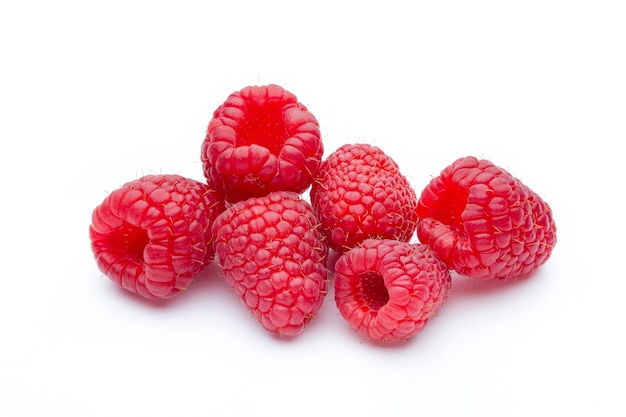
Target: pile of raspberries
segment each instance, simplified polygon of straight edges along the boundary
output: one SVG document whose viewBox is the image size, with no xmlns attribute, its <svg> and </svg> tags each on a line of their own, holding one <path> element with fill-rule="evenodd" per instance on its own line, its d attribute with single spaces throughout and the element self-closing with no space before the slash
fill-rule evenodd
<svg viewBox="0 0 626 417">
<path fill-rule="evenodd" d="M 406 340 L 419 333 L 444 303 L 452 286 L 452 273 L 476 279 L 512 279 L 527 276 L 547 261 L 556 243 L 556 230 L 550 206 L 512 174 L 486 160 L 468 156 L 455 160 L 432 179 L 418 197 L 395 161 L 380 148 L 364 143 L 344 144 L 323 159 L 324 150 L 318 120 L 292 93 L 277 85 L 249 86 L 233 93 L 213 112 L 200 152 L 205 181 L 201 182 L 178 175 L 149 175 L 130 181 L 109 194 L 93 212 L 89 233 L 91 246 L 98 268 L 118 286 L 148 299 L 167 299 L 186 289 L 211 261 L 219 262 L 224 279 L 267 332 L 287 337 L 299 335 L 319 312 L 331 284 L 339 313 L 362 338 L 384 342 Z"/>
</svg>

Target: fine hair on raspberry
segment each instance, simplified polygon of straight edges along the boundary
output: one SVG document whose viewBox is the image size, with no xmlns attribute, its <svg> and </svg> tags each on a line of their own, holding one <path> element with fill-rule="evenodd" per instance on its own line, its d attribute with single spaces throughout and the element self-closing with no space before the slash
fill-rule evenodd
<svg viewBox="0 0 626 417">
<path fill-rule="evenodd" d="M 148 175 L 127 183 L 112 192 L 94 209 L 89 232 L 91 247 L 99 269 L 120 287 L 149 299 L 169 298 L 188 288 L 191 282 L 213 258 L 211 224 L 223 208 L 223 203 L 216 192 L 204 183 L 177 175 Z"/>
<path fill-rule="evenodd" d="M 233 203 L 251 197 L 259 197 L 275 191 L 288 191 L 302 193 L 309 187 L 322 159 L 323 147 L 318 120 L 294 94 L 277 85 L 271 84 L 259 86 L 248 86 L 231 94 L 215 111 L 209 123 L 201 151 L 204 173 L 207 180 L 223 193 L 228 202 Z"/>
</svg>

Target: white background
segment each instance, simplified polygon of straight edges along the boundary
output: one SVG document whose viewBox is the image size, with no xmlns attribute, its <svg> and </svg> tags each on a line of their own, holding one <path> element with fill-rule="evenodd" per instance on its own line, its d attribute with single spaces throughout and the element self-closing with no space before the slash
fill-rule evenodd
<svg viewBox="0 0 626 417">
<path fill-rule="evenodd" d="M 1 201 L 0 408 L 1 416 L 246 416 L 373 415 L 520 416 L 557 415 L 617 416 L 625 414 L 624 269 L 624 155 L 621 145 L 626 136 L 626 12 L 621 1 L 470 1 L 363 2 L 97 1 L 5 1 L 0 8 L 0 138 Z M 380 346 L 362 341 L 339 315 L 330 293 L 317 319 L 295 340 L 279 340 L 264 332 L 225 285 L 213 263 L 190 290 L 167 302 L 145 302 L 120 290 L 98 271 L 89 248 L 88 229 L 92 210 L 114 189 L 128 181 L 150 173 L 175 173 L 203 180 L 199 151 L 211 113 L 230 93 L 247 85 L 278 83 L 294 93 L 319 119 L 327 154 L 346 142 L 365 142 L 377 145 L 394 158 L 418 192 L 449 163 L 466 154 L 488 158 L 521 179 L 553 206 L 559 239 L 550 261 L 526 281 L 480 283 L 456 276 L 448 303 L 418 336 L 399 346 Z"/>
</svg>

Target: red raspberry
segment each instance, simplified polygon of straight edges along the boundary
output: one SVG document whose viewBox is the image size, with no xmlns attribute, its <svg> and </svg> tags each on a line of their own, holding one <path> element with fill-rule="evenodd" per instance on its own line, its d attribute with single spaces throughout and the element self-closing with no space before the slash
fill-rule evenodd
<svg viewBox="0 0 626 417">
<path fill-rule="evenodd" d="M 407 179 L 402 175 L 396 162 L 377 147 L 366 144 L 347 144 L 340 147 L 326 158 L 320 167 L 311 188 L 310 195 L 312 205 L 326 235 L 331 248 L 339 252 L 344 252 L 356 246 L 367 238 L 382 238 L 409 241 L 414 234 L 417 222 L 417 196 Z"/>
<path fill-rule="evenodd" d="M 447 267 L 430 248 L 425 245 L 389 240 L 367 239 L 360 245 L 341 255 L 335 265 L 335 300 L 341 314 L 360 335 L 368 339 L 380 341 L 396 341 L 410 338 L 422 330 L 432 315 L 436 313 L 447 297 L 451 286 L 451 277 Z"/>
<path fill-rule="evenodd" d="M 326 256 L 328 251 L 309 203 L 301 199 L 298 193 L 283 191 L 260 197 L 254 197 L 234 204 L 219 216 L 213 225 L 214 245 L 226 280 L 243 302 L 267 331 L 284 336 L 294 336 L 300 333 L 320 309 L 327 290 Z"/>
<path fill-rule="evenodd" d="M 149 175 L 127 183 L 107 196 L 93 212 L 89 231 L 92 249 L 99 269 L 114 282 L 123 288 L 149 299 L 168 298 L 187 288 L 190 283 L 215 256 L 211 243 L 211 223 L 223 208 L 223 204 L 215 192 L 205 184 L 176 175 Z"/>
<path fill-rule="evenodd" d="M 317 171 L 321 162 L 323 148 L 318 122 L 312 113 L 302 104 L 298 102 L 296 96 L 277 85 L 249 86 L 231 94 L 224 103 L 216 109 L 208 126 L 207 133 L 202 146 L 201 157 L 206 178 L 225 192 L 226 199 L 232 203 L 251 197 L 262 196 L 274 191 L 290 191 L 301 193 L 309 187 L 313 176 Z"/>
<path fill-rule="evenodd" d="M 547 261 L 556 242 L 556 229 L 551 209 L 539 196 L 508 172 L 487 160 L 479 160 L 472 156 L 459 159 L 443 170 L 439 176 L 432 179 L 421 195 L 418 206 L 418 237 L 420 242 L 430 245 L 449 266 L 460 274 L 477 278 L 514 278 L 528 274 Z"/>
</svg>

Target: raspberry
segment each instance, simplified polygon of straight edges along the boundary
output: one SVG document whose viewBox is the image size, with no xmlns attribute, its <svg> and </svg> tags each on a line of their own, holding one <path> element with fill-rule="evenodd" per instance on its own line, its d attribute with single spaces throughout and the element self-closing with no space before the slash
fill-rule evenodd
<svg viewBox="0 0 626 417">
<path fill-rule="evenodd" d="M 436 313 L 447 298 L 451 285 L 451 277 L 447 267 L 430 248 L 424 245 L 385 239 L 367 239 L 360 245 L 341 255 L 335 265 L 335 300 L 341 314 L 360 335 L 368 339 L 388 342 L 408 339 L 422 330 L 432 315 Z"/>
<path fill-rule="evenodd" d="M 225 194 L 225 198 L 230 202 L 236 202 L 251 197 L 259 197 L 274 191 L 290 191 L 301 193 L 310 186 L 313 176 L 319 168 L 323 151 L 321 136 L 317 119 L 304 105 L 297 101 L 296 96 L 277 85 L 249 86 L 231 94 L 215 111 L 209 124 L 201 152 L 201 158 L 206 178 Z"/>
<path fill-rule="evenodd" d="M 288 191 L 279 191 L 260 197 L 254 197 L 235 203 L 219 216 L 213 224 L 214 245 L 227 282 L 241 299 L 245 306 L 268 332 L 284 336 L 294 336 L 300 333 L 320 309 L 327 290 L 326 258 L 328 251 L 309 203 L 301 199 L 299 194 Z"/>
<path fill-rule="evenodd" d="M 537 194 L 508 172 L 489 161 L 469 156 L 457 160 L 442 171 L 440 175 L 432 179 L 423 191 L 418 204 L 419 221 L 417 234 L 420 242 L 430 245 L 445 263 L 461 275 L 477 278 L 494 279 L 514 278 L 529 274 L 547 261 L 556 242 L 556 229 L 551 208 Z"/>
<path fill-rule="evenodd" d="M 190 283 L 215 256 L 212 246 L 210 225 L 224 205 L 215 192 L 205 184 L 176 175 L 148 175 L 125 184 L 120 188 L 110 193 L 93 212 L 89 232 L 92 250 L 99 269 L 114 282 L 123 288 L 149 299 L 168 298 L 187 288 Z"/>
<path fill-rule="evenodd" d="M 396 162 L 377 147 L 366 144 L 346 144 L 337 149 L 324 160 L 315 178 L 310 191 L 311 202 L 328 240 L 329 247 L 342 253 L 356 246 L 367 238 L 382 238 L 409 241 L 414 233 L 417 222 L 417 196 L 407 179 L 402 175 Z"/>
</svg>

